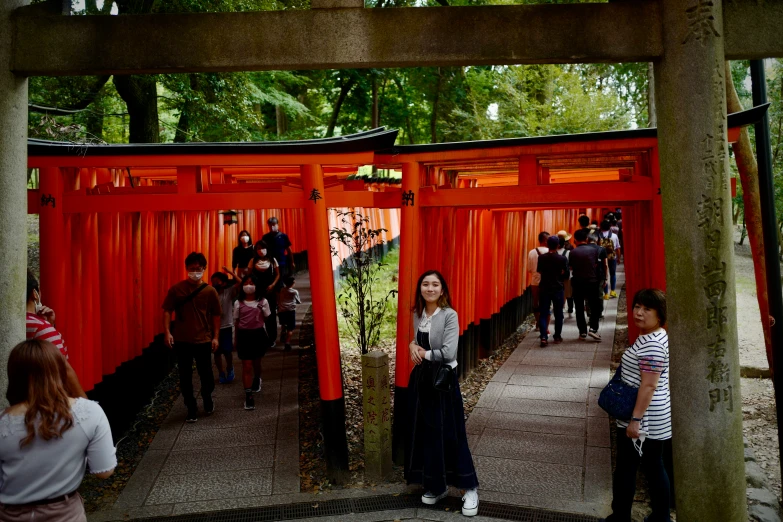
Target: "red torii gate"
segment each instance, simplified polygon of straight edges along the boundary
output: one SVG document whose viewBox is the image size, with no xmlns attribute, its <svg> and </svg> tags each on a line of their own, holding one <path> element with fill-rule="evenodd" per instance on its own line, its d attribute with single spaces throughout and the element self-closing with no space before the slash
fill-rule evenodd
<svg viewBox="0 0 783 522">
<path fill-rule="evenodd" d="M 29 140 L 29 167 L 40 168 L 40 189 L 29 193 L 29 212 L 41 214 L 41 280 L 48 300 L 64 317 L 69 340 L 106 348 L 125 335 L 136 345 L 103 361 L 99 356 L 82 365 L 80 375 L 91 386 L 123 362 L 136 356 L 161 329 L 157 324 L 161 294 L 169 283 L 182 278 L 182 260 L 189 249 L 220 243 L 224 257 L 230 251 L 221 227 L 213 226 L 220 210 L 273 208 L 306 239 L 314 306 L 316 350 L 328 467 L 337 474 L 347 469 L 345 417 L 327 208 L 401 209 L 399 303 L 395 384 L 395 419 L 402 419 L 409 373 L 408 344 L 412 334 L 411 309 L 418 274 L 424 269 L 439 268 L 450 281 L 461 328 L 460 363 L 469 370 L 477 361 L 480 348 L 491 349 L 525 317 L 527 305 L 526 255 L 541 228 L 574 230 L 579 212 L 597 215 L 605 208 L 623 207 L 628 294 L 646 286 L 665 287 L 665 274 L 656 129 L 649 129 L 486 141 L 393 147 L 397 132 L 378 129 L 346 137 L 292 142 L 107 145 L 79 145 Z M 363 181 L 346 179 L 367 163 L 402 170 L 402 188 L 367 191 Z M 729 116 L 729 142 L 735 141 L 740 127 L 754 122 L 766 106 Z M 122 303 L 134 313 L 155 314 L 135 324 L 120 314 L 98 315 L 110 303 Z M 183 232 L 190 243 L 171 244 L 171 234 Z M 209 254 L 209 267 L 219 266 L 220 253 Z M 298 209 L 304 209 L 304 220 L 297 220 Z M 402 429 L 402 422 L 395 422 L 395 433 Z"/>
</svg>

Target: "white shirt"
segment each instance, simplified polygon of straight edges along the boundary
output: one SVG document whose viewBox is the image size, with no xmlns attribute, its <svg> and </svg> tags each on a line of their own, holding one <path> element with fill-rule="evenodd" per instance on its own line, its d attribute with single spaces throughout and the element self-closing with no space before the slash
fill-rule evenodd
<svg viewBox="0 0 783 522">
<path fill-rule="evenodd" d="M 613 248 L 616 252 L 620 247 L 620 245 L 618 236 L 610 231 L 608 231 L 609 236 L 607 236 L 607 232 L 602 231 L 598 233 L 602 239 L 610 239 L 613 244 Z"/>
<path fill-rule="evenodd" d="M 276 259 L 272 257 L 271 261 L 267 260 L 259 259 L 255 264 L 256 269 L 260 271 L 265 271 L 269 269 L 270 265 L 277 267 L 278 263 Z"/>
<path fill-rule="evenodd" d="M 110 471 L 118 465 L 108 420 L 98 403 L 78 397 L 71 407 L 74 425 L 59 438 L 54 438 L 47 441 L 37 437 L 20 449 L 20 442 L 27 434 L 23 415 L 4 414 L 0 419 L 0 502 L 7 504 L 23 504 L 61 496 L 75 491 L 81 483 L 88 465 L 92 474 Z"/>
<path fill-rule="evenodd" d="M 537 271 L 538 257 L 549 252 L 548 247 L 540 247 L 533 249 L 529 252 L 528 257 L 527 270 L 531 276 L 530 286 L 539 286 L 541 279 L 541 273 Z"/>
</svg>

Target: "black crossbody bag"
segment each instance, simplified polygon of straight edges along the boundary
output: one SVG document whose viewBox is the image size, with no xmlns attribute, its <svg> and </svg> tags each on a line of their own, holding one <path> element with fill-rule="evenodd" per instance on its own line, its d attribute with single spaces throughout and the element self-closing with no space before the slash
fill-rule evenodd
<svg viewBox="0 0 783 522">
<path fill-rule="evenodd" d="M 194 299 L 202 290 L 208 286 L 206 283 L 202 283 L 200 286 L 184 298 L 182 302 L 175 306 L 174 310 L 175 314 L 175 320 L 170 323 L 170 330 L 173 336 L 176 325 L 182 323 L 182 315 L 181 311 L 186 304 Z"/>
<path fill-rule="evenodd" d="M 455 376 L 454 370 L 450 365 L 445 362 L 442 349 L 438 350 L 441 354 L 441 360 L 438 364 L 434 365 L 432 387 L 439 392 L 451 392 Z"/>
</svg>

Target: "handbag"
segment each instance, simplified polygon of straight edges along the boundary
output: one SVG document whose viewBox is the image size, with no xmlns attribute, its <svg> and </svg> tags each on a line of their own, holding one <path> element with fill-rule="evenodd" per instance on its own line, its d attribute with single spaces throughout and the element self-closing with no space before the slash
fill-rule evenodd
<svg viewBox="0 0 783 522">
<path fill-rule="evenodd" d="M 622 364 L 617 370 L 614 376 L 601 392 L 598 399 L 598 405 L 612 417 L 624 421 L 629 421 L 633 416 L 633 410 L 635 406 L 638 392 L 638 388 L 629 385 L 624 382 L 621 377 Z"/>
<path fill-rule="evenodd" d="M 442 350 L 438 350 L 441 352 L 441 362 L 436 367 L 433 372 L 433 376 L 432 387 L 439 392 L 451 392 L 454 375 L 454 371 L 452 367 L 443 361 L 443 354 Z"/>
</svg>

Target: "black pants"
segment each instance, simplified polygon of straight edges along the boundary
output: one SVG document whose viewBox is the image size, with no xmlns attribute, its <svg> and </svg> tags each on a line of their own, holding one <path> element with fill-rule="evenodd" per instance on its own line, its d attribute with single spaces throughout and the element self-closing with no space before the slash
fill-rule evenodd
<svg viewBox="0 0 783 522">
<path fill-rule="evenodd" d="M 613 488 L 612 515 L 607 518 L 607 522 L 631 522 L 631 511 L 636 488 L 636 476 L 640 463 L 647 480 L 651 502 L 652 514 L 647 518 L 648 522 L 670 522 L 670 488 L 669 479 L 663 464 L 663 448 L 666 441 L 646 439 L 642 446 L 642 457 L 636 450 L 631 439 L 626 436 L 626 429 L 617 427 L 617 449 L 616 466 L 613 478 Z"/>
<path fill-rule="evenodd" d="M 586 282 L 576 279 L 572 279 L 572 288 L 578 329 L 581 334 L 587 334 L 587 323 L 585 317 L 584 305 L 586 299 L 591 311 L 589 325 L 591 330 L 597 331 L 599 326 L 599 320 L 602 312 L 603 306 L 599 282 Z"/>
<path fill-rule="evenodd" d="M 211 351 L 211 343 L 194 344 L 176 342 L 175 346 L 179 375 L 181 392 L 186 406 L 191 413 L 197 409 L 197 404 L 193 394 L 192 375 L 192 365 L 194 358 L 201 383 L 201 395 L 204 402 L 208 403 L 212 401 L 211 395 L 214 390 L 214 377 L 212 372 Z"/>
</svg>

